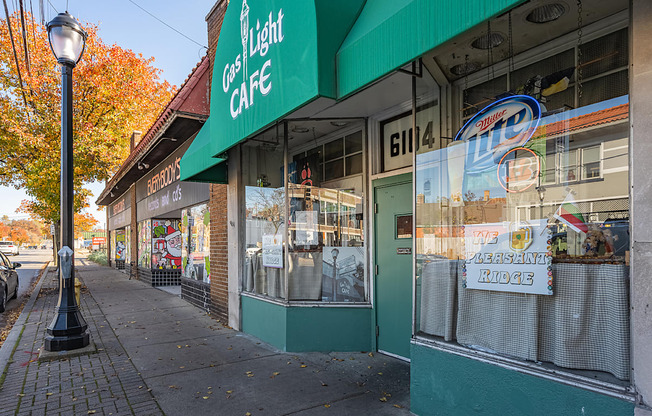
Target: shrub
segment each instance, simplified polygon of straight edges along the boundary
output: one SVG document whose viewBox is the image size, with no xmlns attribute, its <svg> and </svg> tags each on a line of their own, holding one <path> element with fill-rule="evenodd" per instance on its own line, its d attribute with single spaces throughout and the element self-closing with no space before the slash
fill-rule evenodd
<svg viewBox="0 0 652 416">
<path fill-rule="evenodd" d="M 99 251 L 95 251 L 89 254 L 88 257 L 89 260 L 94 262 L 100 265 L 106 266 L 108 265 L 106 251 L 101 250 Z"/>
</svg>

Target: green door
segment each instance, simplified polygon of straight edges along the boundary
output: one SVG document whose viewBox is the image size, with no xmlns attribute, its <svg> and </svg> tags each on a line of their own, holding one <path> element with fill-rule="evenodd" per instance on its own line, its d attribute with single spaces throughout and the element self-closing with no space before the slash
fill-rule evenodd
<svg viewBox="0 0 652 416">
<path fill-rule="evenodd" d="M 412 330 L 412 186 L 410 174 L 374 181 L 375 213 L 375 260 L 377 268 L 375 279 L 375 300 L 377 332 L 377 347 L 379 351 L 406 358 L 410 358 L 410 342 Z"/>
</svg>

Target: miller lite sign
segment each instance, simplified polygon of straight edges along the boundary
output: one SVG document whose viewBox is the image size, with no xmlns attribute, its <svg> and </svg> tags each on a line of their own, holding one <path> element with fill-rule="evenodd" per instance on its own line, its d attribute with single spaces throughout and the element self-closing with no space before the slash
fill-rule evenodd
<svg viewBox="0 0 652 416">
<path fill-rule="evenodd" d="M 541 109 L 539 104 L 534 98 L 524 95 L 515 95 L 497 101 L 486 107 L 473 116 L 456 135 L 455 141 L 462 141 L 466 143 L 466 162 L 465 170 L 467 174 L 480 174 L 499 165 L 504 156 L 513 149 L 524 146 L 530 139 L 538 127 L 541 116 Z"/>
</svg>

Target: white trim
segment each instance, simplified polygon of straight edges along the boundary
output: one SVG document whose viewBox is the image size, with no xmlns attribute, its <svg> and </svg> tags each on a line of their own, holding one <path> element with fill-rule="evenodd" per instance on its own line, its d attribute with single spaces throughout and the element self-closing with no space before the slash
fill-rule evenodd
<svg viewBox="0 0 652 416">
<path fill-rule="evenodd" d="M 371 309 L 372 305 L 368 302 L 332 302 L 310 301 L 288 301 L 283 299 L 270 297 L 251 292 L 241 291 L 239 295 L 246 297 L 285 307 L 298 307 L 321 308 L 326 308 L 341 307 L 357 309 Z"/>
<path fill-rule="evenodd" d="M 411 359 L 406 357 L 401 356 L 397 354 L 392 353 L 379 349 L 378 348 L 377 352 L 400 360 L 409 363 L 411 362 Z"/>
</svg>

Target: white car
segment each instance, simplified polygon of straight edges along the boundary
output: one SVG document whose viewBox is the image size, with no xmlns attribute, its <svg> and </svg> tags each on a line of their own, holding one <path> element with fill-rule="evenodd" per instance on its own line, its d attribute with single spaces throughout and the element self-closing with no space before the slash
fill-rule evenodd
<svg viewBox="0 0 652 416">
<path fill-rule="evenodd" d="M 0 252 L 4 253 L 6 255 L 18 255 L 19 253 L 19 247 L 11 241 L 0 241 Z"/>
</svg>

